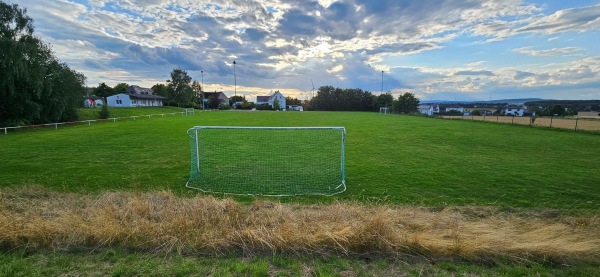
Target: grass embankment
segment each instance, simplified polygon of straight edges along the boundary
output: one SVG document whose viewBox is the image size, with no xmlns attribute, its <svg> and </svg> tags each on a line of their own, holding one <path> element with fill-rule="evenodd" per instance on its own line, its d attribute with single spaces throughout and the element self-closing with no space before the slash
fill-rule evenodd
<svg viewBox="0 0 600 277">
<path fill-rule="evenodd" d="M 120 108 L 114 107 L 107 107 L 111 118 L 127 117 L 132 116 L 141 116 L 155 114 L 164 114 L 168 113 L 181 112 L 184 110 L 183 108 L 167 106 L 161 107 L 124 107 Z M 100 118 L 98 113 L 102 110 L 100 107 L 92 109 L 90 108 L 82 108 L 78 109 L 79 120 L 95 120 Z"/>
<path fill-rule="evenodd" d="M 576 217 L 542 214 L 522 214 L 504 213 L 492 207 L 472 207 L 452 208 L 436 211 L 418 207 L 379 205 L 362 205 L 358 203 L 340 203 L 325 205 L 294 205 L 258 200 L 249 205 L 242 205 L 232 200 L 201 196 L 190 198 L 181 198 L 167 192 L 149 193 L 104 193 L 99 196 L 54 192 L 42 189 L 22 189 L 18 190 L 1 190 L 0 201 L 0 244 L 9 249 L 23 249 L 27 251 L 91 251 L 113 247 L 149 253 L 201 254 L 211 256 L 230 253 L 242 253 L 250 256 L 268 254 L 327 257 L 326 256 L 407 258 L 417 262 L 452 260 L 476 262 L 480 264 L 493 263 L 497 260 L 552 264 L 558 266 L 594 263 L 600 259 L 600 220 L 593 216 Z"/>
</svg>

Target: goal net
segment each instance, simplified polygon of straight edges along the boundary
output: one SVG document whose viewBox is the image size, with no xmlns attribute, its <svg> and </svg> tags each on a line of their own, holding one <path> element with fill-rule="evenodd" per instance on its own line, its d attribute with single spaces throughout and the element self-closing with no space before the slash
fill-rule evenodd
<svg viewBox="0 0 600 277">
<path fill-rule="evenodd" d="M 218 126 L 197 126 L 188 130 L 191 147 L 191 172 L 187 187 L 209 192 L 245 195 L 289 196 L 294 195 L 332 195 L 345 191 L 345 128 L 341 127 L 240 127 Z"/>
<path fill-rule="evenodd" d="M 380 114 L 389 115 L 390 113 L 390 111 L 388 107 L 380 107 Z"/>
</svg>

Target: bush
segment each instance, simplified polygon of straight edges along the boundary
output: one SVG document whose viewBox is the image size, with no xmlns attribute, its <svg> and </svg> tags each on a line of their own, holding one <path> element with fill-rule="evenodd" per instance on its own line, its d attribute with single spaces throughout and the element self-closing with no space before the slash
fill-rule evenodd
<svg viewBox="0 0 600 277">
<path fill-rule="evenodd" d="M 218 109 L 221 110 L 229 110 L 231 107 L 229 105 L 225 104 L 220 104 Z"/>
<path fill-rule="evenodd" d="M 110 117 L 110 114 L 108 110 L 108 106 L 107 104 L 103 104 L 102 107 L 101 111 L 99 113 L 99 118 L 102 119 L 106 119 Z M 105 98 L 105 100 L 104 103 L 107 103 Z"/>
<path fill-rule="evenodd" d="M 256 110 L 272 110 L 272 107 L 270 105 L 266 104 L 259 104 L 261 105 L 256 105 Z"/>
</svg>

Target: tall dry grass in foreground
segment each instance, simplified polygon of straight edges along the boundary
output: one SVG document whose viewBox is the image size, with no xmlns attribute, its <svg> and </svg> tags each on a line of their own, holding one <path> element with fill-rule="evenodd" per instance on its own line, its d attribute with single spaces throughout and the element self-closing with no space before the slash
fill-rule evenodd
<svg viewBox="0 0 600 277">
<path fill-rule="evenodd" d="M 252 204 L 240 204 L 230 199 L 221 200 L 210 197 L 180 198 L 168 192 L 138 193 L 110 192 L 95 196 L 71 193 L 59 193 L 38 189 L 4 190 L 0 191 L 0 244 L 3 248 L 22 247 L 53 250 L 90 249 L 114 246 L 154 252 L 217 253 L 242 250 L 246 253 L 269 252 L 290 253 L 416 255 L 428 258 L 455 257 L 474 259 L 502 256 L 511 259 L 546 259 L 595 261 L 600 257 L 600 220 L 593 216 L 576 218 L 563 216 L 549 219 L 540 216 L 504 214 L 491 207 L 450 208 L 434 212 L 421 207 L 387 206 L 371 206 L 354 203 L 340 203 L 329 205 L 291 205 L 258 200 Z"/>
</svg>

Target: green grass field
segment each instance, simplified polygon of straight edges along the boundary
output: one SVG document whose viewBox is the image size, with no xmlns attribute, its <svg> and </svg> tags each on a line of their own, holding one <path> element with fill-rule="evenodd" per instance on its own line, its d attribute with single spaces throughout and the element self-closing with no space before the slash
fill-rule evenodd
<svg viewBox="0 0 600 277">
<path fill-rule="evenodd" d="M 0 136 L 0 163 L 2 167 L 0 187 L 18 187 L 26 185 L 37 185 L 61 191 L 99 192 L 109 190 L 170 190 L 180 194 L 195 195 L 196 191 L 184 187 L 189 176 L 190 148 L 186 130 L 195 125 L 283 126 L 344 126 L 347 130 L 346 159 L 347 191 L 334 197 L 314 197 L 282 198 L 281 201 L 324 202 L 349 199 L 363 201 L 383 201 L 394 204 L 415 204 L 429 206 L 462 205 L 491 205 L 504 207 L 556 209 L 566 211 L 597 211 L 600 207 L 600 158 L 600 135 L 541 129 L 527 127 L 463 121 L 456 121 L 404 116 L 383 116 L 375 113 L 315 112 L 205 112 L 190 116 L 157 117 L 126 121 L 101 123 L 90 126 L 83 125 L 53 130 L 22 131 Z"/>
<path fill-rule="evenodd" d="M 600 209 L 600 150 L 600 136 L 596 134 L 487 123 L 368 113 L 326 112 L 220 112 L 198 112 L 193 116 L 175 116 L 144 118 L 49 129 L 19 130 L 0 137 L 0 188 L 7 190 L 28 186 L 40 186 L 51 190 L 99 194 L 106 191 L 153 191 L 168 190 L 185 197 L 202 193 L 185 187 L 190 171 L 190 150 L 187 129 L 196 125 L 283 126 L 345 126 L 347 131 L 346 150 L 347 191 L 332 197 L 311 196 L 275 198 L 275 201 L 314 204 L 341 201 L 356 201 L 369 204 L 415 205 L 437 210 L 447 206 L 464 205 L 491 206 L 510 213 L 514 211 L 544 215 L 544 210 L 569 215 L 586 215 L 593 220 Z M 281 276 L 313 275 L 318 276 L 427 275 L 444 276 L 467 275 L 502 276 L 513 275 L 569 275 L 590 276 L 600 274 L 597 264 L 580 263 L 564 266 L 565 262 L 542 259 L 517 262 L 506 257 L 490 258 L 473 262 L 459 258 L 432 263 L 426 258 L 394 257 L 324 257 L 253 254 L 214 256 L 167 255 L 143 252 L 137 253 L 110 247 L 91 252 L 85 249 L 80 252 L 42 252 L 0 247 L 0 275 L 15 276 L 40 276 L 68 274 L 128 276 L 135 275 L 158 275 L 184 276 L 188 275 Z M 111 117 L 177 112 L 178 108 L 111 109 Z M 252 197 L 235 197 L 240 201 L 251 202 Z M 96 115 L 89 113 L 84 119 L 94 119 Z M 3 209 L 0 191 L 0 216 Z"/>
</svg>

